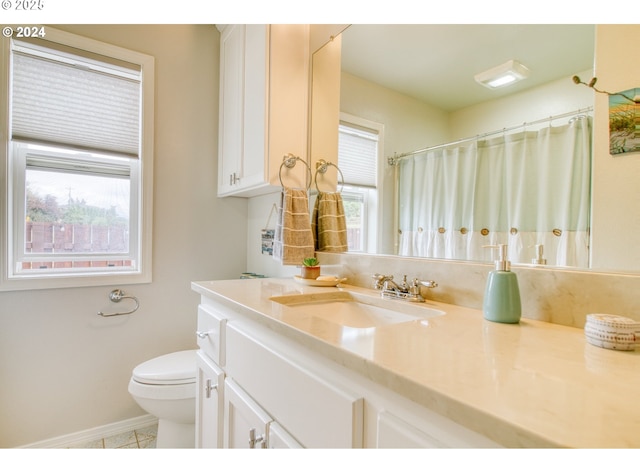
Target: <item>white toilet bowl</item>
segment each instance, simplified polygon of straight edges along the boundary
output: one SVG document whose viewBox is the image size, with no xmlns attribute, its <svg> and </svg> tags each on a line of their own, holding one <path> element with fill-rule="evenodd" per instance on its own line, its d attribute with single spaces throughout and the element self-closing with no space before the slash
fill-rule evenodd
<svg viewBox="0 0 640 449">
<path fill-rule="evenodd" d="M 193 448 L 195 444 L 195 406 L 196 384 L 196 350 L 188 350 L 168 354 L 143 362 L 134 368 L 129 384 L 128 390 L 134 399 L 144 410 L 158 418 L 158 427 L 156 443 L 156 447 L 161 448 L 176 447 Z"/>
</svg>

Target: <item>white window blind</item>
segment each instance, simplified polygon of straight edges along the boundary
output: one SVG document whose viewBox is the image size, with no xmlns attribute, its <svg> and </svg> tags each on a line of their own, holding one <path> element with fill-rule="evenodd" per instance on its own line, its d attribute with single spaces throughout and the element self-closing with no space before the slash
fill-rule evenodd
<svg viewBox="0 0 640 449">
<path fill-rule="evenodd" d="M 378 134 L 368 130 L 351 125 L 339 124 L 339 150 L 338 155 L 339 165 L 344 177 L 345 184 L 367 187 L 376 187 L 377 152 L 378 142 Z"/>
<path fill-rule="evenodd" d="M 56 50 L 14 40 L 12 55 L 12 118 L 11 129 L 12 139 L 120 153 L 138 157 L 140 148 L 141 70 L 101 61 L 89 63 L 82 57 L 62 56 Z"/>
</svg>

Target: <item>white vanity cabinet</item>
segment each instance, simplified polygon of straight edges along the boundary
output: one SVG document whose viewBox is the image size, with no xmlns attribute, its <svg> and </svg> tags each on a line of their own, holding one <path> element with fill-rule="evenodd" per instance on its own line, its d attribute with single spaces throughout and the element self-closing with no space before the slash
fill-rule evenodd
<svg viewBox="0 0 640 449">
<path fill-rule="evenodd" d="M 307 150 L 307 134 L 309 67 L 308 25 L 294 24 L 274 25 L 237 24 L 220 26 L 220 75 L 218 169 L 218 196 L 237 196 L 248 197 L 263 194 L 280 189 L 279 170 L 284 155 L 290 153 L 306 160 Z M 295 171 L 304 186 L 306 172 L 299 168 Z M 297 187 L 300 181 L 294 178 L 290 181 Z"/>
<path fill-rule="evenodd" d="M 358 373 L 323 353 L 324 347 L 316 341 L 303 338 L 290 328 L 279 326 L 262 315 L 249 313 L 247 308 L 229 306 L 233 300 L 213 294 L 201 296 L 199 330 L 204 322 L 207 329 L 221 325 L 219 356 L 221 373 L 210 369 L 214 377 L 217 372 L 218 398 L 225 404 L 217 409 L 224 417 L 213 418 L 215 413 L 199 406 L 197 430 L 216 421 L 221 431 L 214 438 L 225 447 L 351 447 L 500 447 L 497 443 L 411 400 L 411 392 L 401 395 L 386 386 Z M 206 433 L 199 431 L 201 444 L 206 438 Z M 201 397 L 206 393 L 206 388 L 198 390 Z M 220 387 L 224 377 L 224 392 Z"/>
</svg>

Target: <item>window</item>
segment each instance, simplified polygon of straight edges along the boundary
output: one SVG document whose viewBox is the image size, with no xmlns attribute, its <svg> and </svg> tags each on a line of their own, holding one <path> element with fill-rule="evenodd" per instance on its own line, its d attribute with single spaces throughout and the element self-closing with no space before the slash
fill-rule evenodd
<svg viewBox="0 0 640 449">
<path fill-rule="evenodd" d="M 377 168 L 379 156 L 381 149 L 380 135 L 382 131 L 381 125 L 342 113 L 339 128 L 338 162 L 344 177 L 344 184 L 342 192 L 347 229 L 349 251 L 362 252 L 375 252 L 377 244 L 376 240 L 377 232 L 377 218 L 379 185 Z"/>
<path fill-rule="evenodd" d="M 153 141 L 153 58 L 141 54 L 48 28 L 43 39 L 5 40 L 2 57 L 2 84 L 9 100 L 1 109 L 8 112 L 8 117 L 2 117 L 3 140 L 6 201 L 2 208 L 3 240 L 9 250 L 2 261 L 1 290 L 79 286 L 151 281 L 151 201 Z"/>
</svg>

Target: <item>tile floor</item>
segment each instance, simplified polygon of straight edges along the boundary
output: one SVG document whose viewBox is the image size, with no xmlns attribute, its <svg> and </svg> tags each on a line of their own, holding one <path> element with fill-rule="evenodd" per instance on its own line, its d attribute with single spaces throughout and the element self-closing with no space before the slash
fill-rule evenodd
<svg viewBox="0 0 640 449">
<path fill-rule="evenodd" d="M 157 424 L 154 425 L 112 436 L 93 441 L 90 441 L 77 446 L 79 448 L 108 448 L 112 449 L 119 448 L 155 448 L 156 446 Z"/>
</svg>

